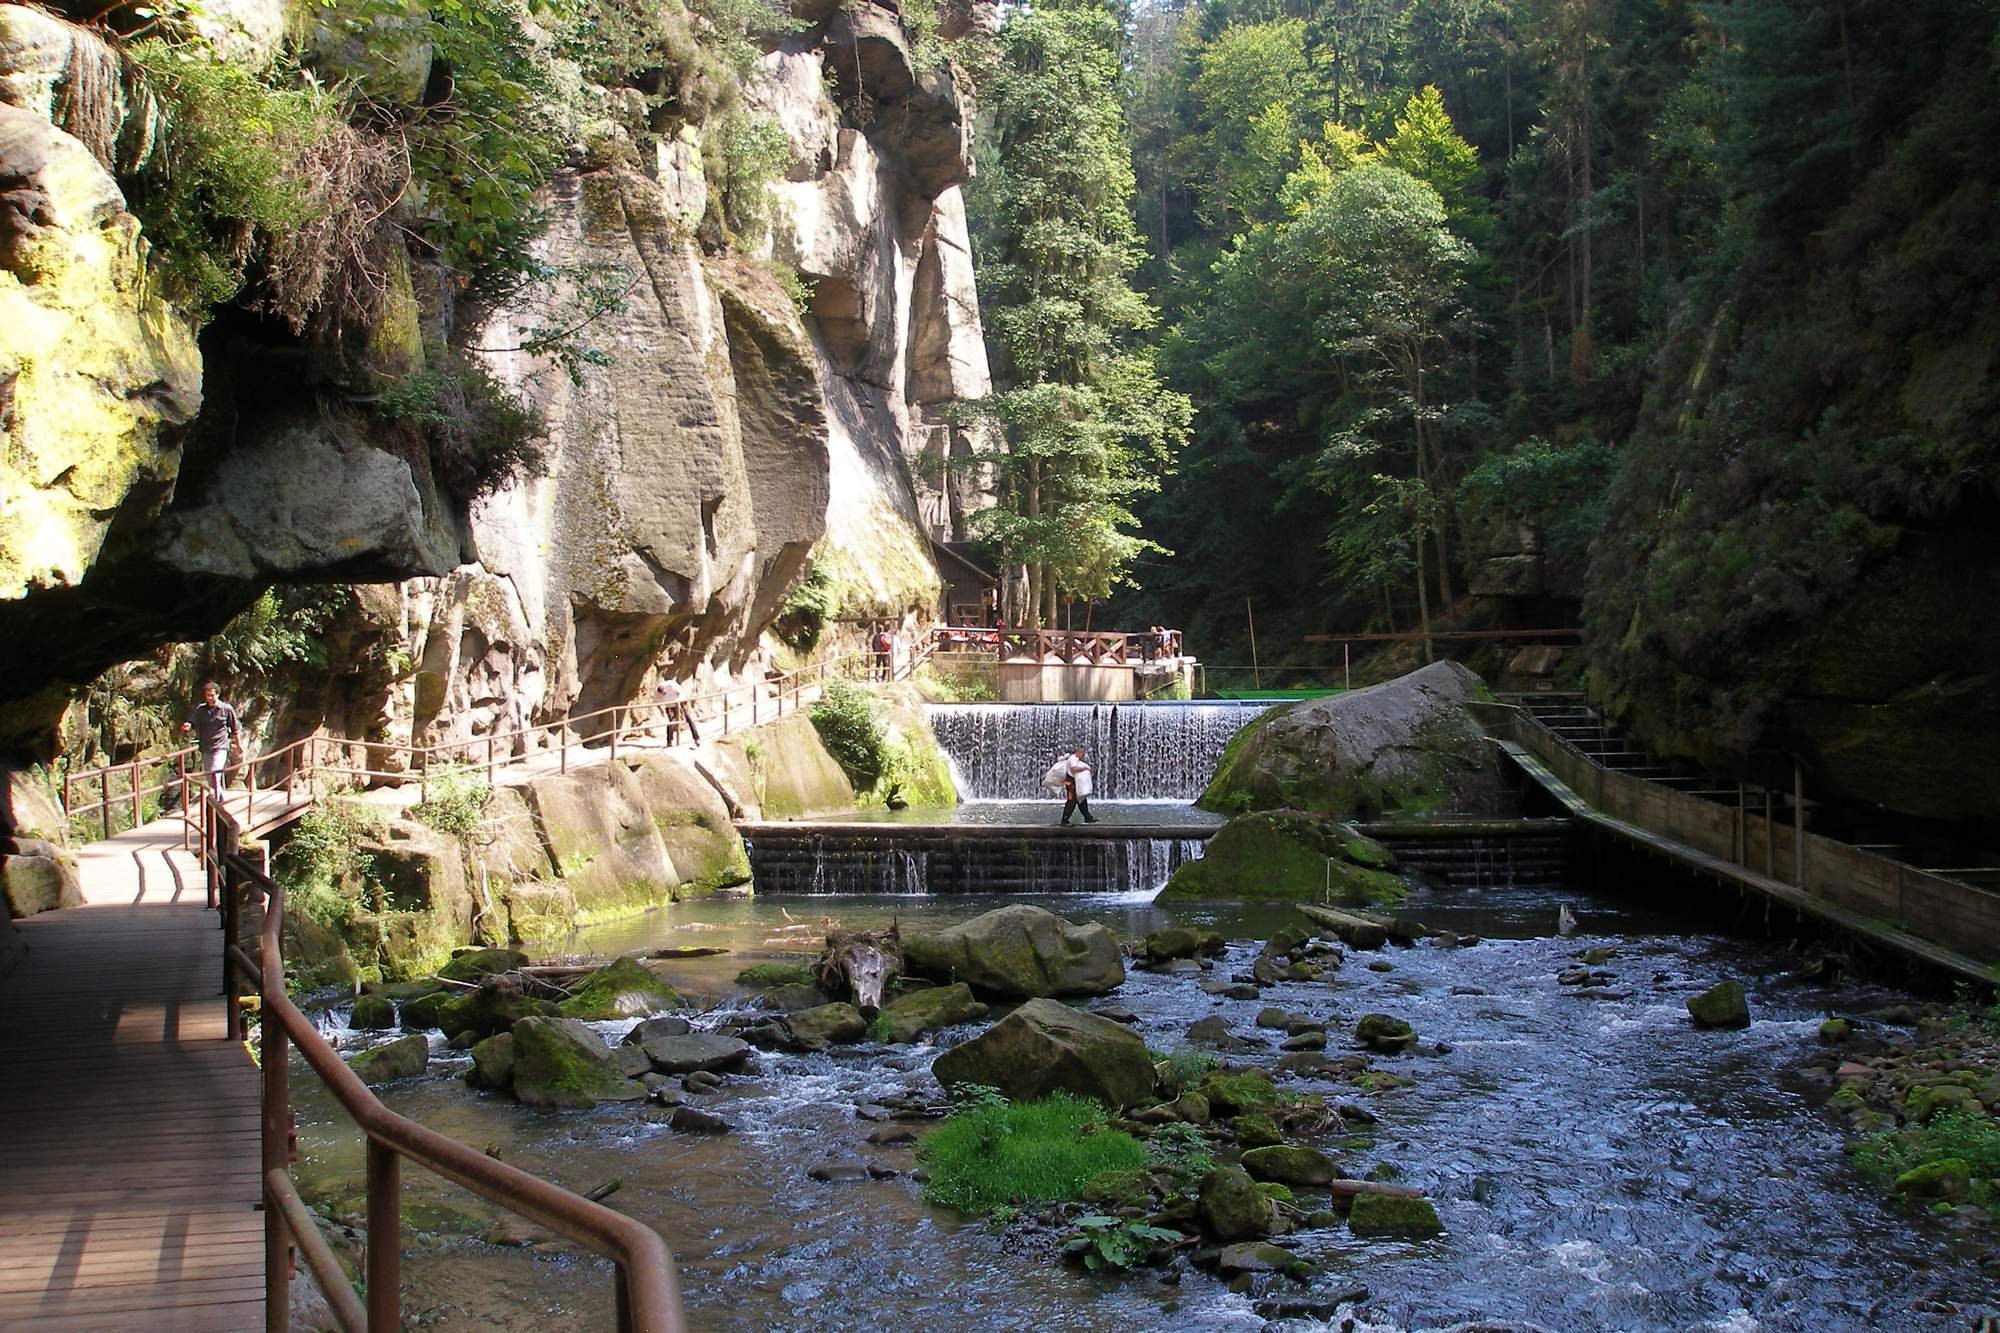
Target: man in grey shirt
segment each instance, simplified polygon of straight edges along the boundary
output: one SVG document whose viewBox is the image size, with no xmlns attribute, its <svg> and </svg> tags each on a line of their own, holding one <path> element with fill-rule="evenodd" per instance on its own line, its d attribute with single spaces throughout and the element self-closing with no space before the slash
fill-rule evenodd
<svg viewBox="0 0 2000 1333">
<path fill-rule="evenodd" d="M 241 729 L 237 714 L 232 706 L 219 700 L 219 685 L 213 680 L 204 680 L 200 686 L 202 701 L 182 724 L 183 733 L 193 735 L 202 758 L 211 794 L 219 802 L 224 794 L 223 774 L 228 761 L 228 749 L 232 739 L 242 751 Z"/>
</svg>

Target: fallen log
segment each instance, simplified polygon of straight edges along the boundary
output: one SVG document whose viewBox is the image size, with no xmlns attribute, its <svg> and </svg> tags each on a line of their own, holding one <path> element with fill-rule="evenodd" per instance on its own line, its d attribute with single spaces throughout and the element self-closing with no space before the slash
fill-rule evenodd
<svg viewBox="0 0 2000 1333">
<path fill-rule="evenodd" d="M 1371 950 L 1381 948 L 1389 939 L 1389 932 L 1385 926 L 1353 913 L 1311 904 L 1296 904 L 1297 910 L 1316 923 L 1329 929 L 1344 942 L 1357 950 Z"/>
<path fill-rule="evenodd" d="M 731 952 L 728 948 L 720 946 L 704 946 L 683 945 L 663 947 L 653 950 L 646 955 L 648 959 L 683 959 L 722 955 Z"/>
<path fill-rule="evenodd" d="M 582 1197 L 591 1202 L 600 1202 L 622 1188 L 623 1183 L 622 1178 L 614 1178 L 585 1193 Z"/>
</svg>

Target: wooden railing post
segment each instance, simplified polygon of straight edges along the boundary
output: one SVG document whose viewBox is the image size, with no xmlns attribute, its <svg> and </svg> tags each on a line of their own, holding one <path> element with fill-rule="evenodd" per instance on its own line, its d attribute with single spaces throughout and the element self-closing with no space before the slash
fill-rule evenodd
<svg viewBox="0 0 2000 1333">
<path fill-rule="evenodd" d="M 142 824 L 141 813 L 141 764 L 136 758 L 130 765 L 130 799 L 134 829 L 138 828 Z"/>
<path fill-rule="evenodd" d="M 367 1146 L 366 1163 L 367 1189 L 367 1240 L 366 1263 L 367 1301 L 370 1330 L 400 1330 L 400 1161 L 394 1150 L 370 1139 Z"/>
<path fill-rule="evenodd" d="M 107 840 L 112 836 L 110 806 L 111 795 L 110 784 L 111 768 L 106 768 L 100 774 L 101 797 L 100 806 L 100 820 L 103 836 Z"/>
<path fill-rule="evenodd" d="M 189 850 L 191 828 L 194 818 L 194 811 L 187 782 L 187 771 L 186 756 L 184 752 L 177 756 L 177 769 L 179 784 L 182 821 L 182 851 Z"/>
<path fill-rule="evenodd" d="M 283 1026 L 266 1006 L 260 1024 L 262 1089 L 260 1162 L 264 1173 L 289 1170 L 291 1123 L 288 1089 L 288 1043 Z M 286 1333 L 290 1326 L 289 1285 L 293 1246 L 281 1211 L 267 1195 L 265 1199 L 265 1326 L 267 1333 Z M 266 985 L 275 972 L 282 985 L 282 961 L 265 959 L 264 963 Z M 277 904 L 267 899 L 265 911 L 277 910 Z M 268 943 L 272 932 L 266 931 L 264 937 Z"/>
<path fill-rule="evenodd" d="M 494 735 L 490 732 L 487 739 L 487 775 L 489 788 L 493 786 L 495 781 L 495 760 L 496 744 Z"/>
<path fill-rule="evenodd" d="M 567 755 L 569 732 L 569 726 L 566 718 L 559 726 L 558 734 L 559 738 L 559 771 L 566 776 L 567 770 Z"/>
<path fill-rule="evenodd" d="M 611 711 L 611 731 L 609 747 L 609 760 L 615 762 L 617 758 L 618 733 L 622 722 L 623 707 L 614 705 Z"/>
<path fill-rule="evenodd" d="M 246 752 L 244 761 L 246 797 L 245 826 L 254 825 L 254 805 L 256 792 L 254 762 Z"/>
</svg>

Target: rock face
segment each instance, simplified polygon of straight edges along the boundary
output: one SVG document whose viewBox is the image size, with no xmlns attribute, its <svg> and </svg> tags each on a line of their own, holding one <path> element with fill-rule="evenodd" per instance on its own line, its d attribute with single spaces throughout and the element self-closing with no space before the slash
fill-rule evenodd
<svg viewBox="0 0 2000 1333">
<path fill-rule="evenodd" d="M 22 837 L 14 844 L 19 850 L 0 858 L 0 885 L 10 917 L 18 919 L 47 911 L 83 905 L 79 876 L 73 860 L 67 851 L 51 843 Z"/>
<path fill-rule="evenodd" d="M 1270 712 L 1246 727 L 1230 744 L 1199 805 L 1228 815 L 1253 810 L 1288 809 L 1352 819 L 1397 812 L 1405 815 L 1495 813 L 1505 810 L 1505 791 L 1496 760 L 1480 726 L 1460 706 L 1486 694 L 1477 676 L 1458 663 L 1438 662 L 1379 685 Z"/>
<path fill-rule="evenodd" d="M 911 971 L 945 980 L 966 982 L 978 990 L 1013 997 L 1094 995 L 1106 993 L 1124 982 L 1124 967 L 1115 938 L 1101 924 L 1074 925 L 1042 909 L 1024 904 L 995 910 L 935 934 L 907 936 L 903 941 L 905 964 Z"/>
<path fill-rule="evenodd" d="M 1098 1100 L 1115 1110 L 1151 1101 L 1155 1071 L 1142 1039 L 1118 1023 L 1045 999 L 1032 999 L 976 1039 L 957 1045 L 937 1058 L 932 1071 L 942 1085 L 991 1085 L 1013 1100 L 1036 1100 L 1059 1090 Z"/>
</svg>

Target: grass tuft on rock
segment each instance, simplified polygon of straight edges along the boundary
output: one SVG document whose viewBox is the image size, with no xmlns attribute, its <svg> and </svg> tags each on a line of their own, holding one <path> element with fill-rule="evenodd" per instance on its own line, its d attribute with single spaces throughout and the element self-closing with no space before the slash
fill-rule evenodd
<svg viewBox="0 0 2000 1333">
<path fill-rule="evenodd" d="M 1106 1128 L 1106 1113 L 1098 1103 L 1060 1092 L 1043 1101 L 1010 1104 L 992 1096 L 972 1098 L 920 1143 L 917 1154 L 929 1175 L 924 1191 L 927 1202 L 971 1214 L 983 1214 L 1021 1204 L 1068 1202 L 1081 1198 L 1086 1184 L 1108 1172 L 1137 1171 L 1150 1163 L 1147 1149 L 1133 1136 Z"/>
</svg>

